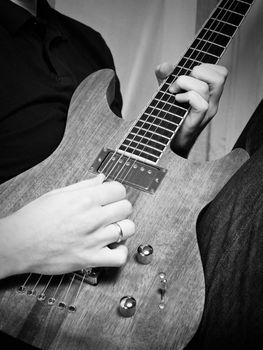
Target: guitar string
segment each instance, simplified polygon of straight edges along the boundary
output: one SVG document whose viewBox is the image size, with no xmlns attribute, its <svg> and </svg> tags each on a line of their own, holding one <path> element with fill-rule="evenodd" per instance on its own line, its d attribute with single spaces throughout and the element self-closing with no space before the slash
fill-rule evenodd
<svg viewBox="0 0 263 350">
<path fill-rule="evenodd" d="M 50 284 L 52 279 L 54 276 L 55 275 L 51 275 L 45 286 L 39 294 L 38 298 L 39 296 L 40 300 L 42 297 L 45 297 L 45 293 Z"/>
<path fill-rule="evenodd" d="M 32 273 L 29 273 L 24 282 L 20 288 L 23 290 L 26 286 L 26 285 L 31 277 L 32 275 Z"/>
<path fill-rule="evenodd" d="M 127 159 L 126 161 L 121 168 L 118 174 L 116 174 L 115 179 L 118 178 L 119 173 L 123 170 L 124 167 L 127 162 L 130 161 L 131 157 L 127 157 Z M 138 135 L 142 139 L 144 136 L 148 131 L 146 131 L 144 135 L 140 136 L 139 134 L 135 134 L 134 137 L 126 147 L 126 150 L 129 146 Z M 109 178 L 110 174 L 114 169 L 114 167 L 113 167 L 108 175 Z M 105 166 L 104 169 L 106 168 L 108 164 L 111 159 L 110 158 L 108 162 Z M 136 159 L 132 158 L 132 160 L 134 160 L 133 164 L 136 163 Z M 148 118 L 147 118 L 143 124 L 145 124 L 146 123 Z M 207 21 L 203 26 L 202 28 L 204 28 Z M 112 155 L 112 157 L 116 154 L 117 150 L 116 150 L 115 154 Z M 214 11 L 220 6 L 218 5 L 216 9 Z M 141 154 L 143 150 L 142 150 L 139 155 Z M 127 178 L 127 175 L 129 172 L 128 170 L 128 172 L 126 175 Z M 130 170 L 133 168 L 131 167 L 129 170 Z M 124 181 L 125 177 L 124 178 L 122 181 Z M 122 157 L 118 158 L 121 159 Z M 133 153 L 134 152 L 130 153 L 133 154 Z M 125 156 L 125 155 L 126 154 L 122 155 Z M 222 13 L 222 8 L 221 11 Z M 191 54 L 190 57 L 191 59 Z M 165 92 L 163 95 L 164 96 Z M 210 17 L 212 17 L 211 15 Z M 220 11 L 219 12 L 220 14 Z M 219 17 L 219 14 L 218 15 Z M 136 148 L 135 149 L 136 151 Z"/>
<path fill-rule="evenodd" d="M 65 276 L 65 275 L 64 273 L 61 277 L 59 284 L 58 284 L 54 293 L 53 296 L 50 297 L 48 301 L 48 302 L 50 305 L 55 303 L 56 299 L 57 298 L 55 298 L 61 285 L 63 280 Z"/>
<path fill-rule="evenodd" d="M 34 295 L 37 287 L 43 275 L 44 274 L 40 274 L 34 286 L 33 285 L 33 289 L 32 289 L 27 292 L 31 294 L 29 295 Z"/>
<path fill-rule="evenodd" d="M 186 61 L 182 67 L 181 66 L 177 75 L 171 84 L 176 80 L 180 73 L 183 69 L 187 69 L 188 71 L 188 67 L 184 66 L 188 63 L 189 58 L 191 58 L 191 56 L 196 50 L 197 49 L 203 49 L 201 48 L 195 47 L 197 48 L 193 48 L 193 52 L 191 54 L 186 60 Z M 212 18 L 213 13 L 212 13 L 210 17 L 204 24 L 201 29 L 200 31 L 205 28 L 205 26 L 209 19 L 212 19 L 211 16 Z M 131 159 L 134 160 L 134 164 L 138 161 L 130 156 L 129 156 L 125 163 Z M 73 277 L 67 292 L 65 296 L 66 297 L 73 282 L 74 278 L 75 277 Z M 200 55 L 204 55 L 207 53 L 203 52 L 199 52 L 196 57 L 198 59 Z M 160 87 L 158 92 L 161 92 L 160 91 L 162 87 L 166 82 L 166 81 L 169 77 L 168 76 Z M 125 179 L 132 168 L 130 168 L 125 176 L 121 181 L 125 181 Z M 124 168 L 125 164 L 124 164 L 119 172 L 115 177 L 115 179 L 117 178 L 119 174 L 122 170 Z M 224 12 L 222 11 L 227 8 L 221 8 L 219 12 L 218 17 L 213 20 L 218 19 L 220 12 Z M 41 275 L 33 290 L 34 291 L 38 284 L 42 276 L 43 275 Z M 137 133 L 136 135 L 135 133 L 134 140 L 137 135 L 141 139 L 145 136 L 142 136 Z M 156 117 L 150 114 L 144 122 L 144 124 L 146 123 L 150 116 Z M 215 12 L 220 6 L 220 2 L 213 12 Z M 63 275 L 59 285 L 57 288 L 58 289 L 61 284 L 64 275 Z M 30 277 L 31 274 L 30 274 L 24 284 L 25 285 Z M 232 0 L 228 0 L 225 4 L 225 6 L 230 2 Z M 167 112 L 166 110 L 165 116 L 170 111 L 170 107 Z M 76 300 L 79 294 L 79 290 L 76 296 L 75 300 Z M 167 104 L 166 102 L 169 102 L 170 98 L 163 104 Z M 105 180 L 110 176 L 110 174 L 107 174 L 107 176 Z M 252 4 L 249 4 L 245 3 L 251 7 Z M 210 29 L 213 23 L 212 22 L 210 28 L 206 29 L 208 30 Z M 143 151 L 143 148 L 140 152 L 140 155 Z M 226 18 L 222 17 L 221 21 Z M 236 5 L 240 1 L 236 1 Z M 212 43 L 207 47 L 211 47 Z M 166 92 L 164 92 L 162 97 L 164 96 Z M 144 135 L 149 131 L 150 130 L 147 130 Z M 176 133 L 179 127 L 175 130 Z M 221 25 L 219 21 L 218 26 Z M 204 48 L 205 43 L 204 41 L 203 46 Z M 116 155 L 117 151 L 117 150 L 114 152 Z M 114 154 L 110 157 L 113 158 Z M 157 115 L 157 116 L 161 113 L 159 112 Z M 131 130 L 134 126 L 134 124 L 131 128 Z M 123 154 L 119 159 L 123 156 L 125 155 Z M 159 102 L 158 102 L 156 106 L 157 107 Z M 151 123 L 155 126 L 156 124 Z M 52 275 L 50 280 L 51 280 L 53 276 Z M 238 28 L 240 24 L 236 27 Z M 212 35 L 211 33 L 210 37 L 210 39 Z M 197 40 L 198 36 L 198 34 L 196 38 Z M 192 48 L 190 46 L 188 49 Z M 219 60 L 221 56 L 217 59 Z M 147 144 L 143 147 L 145 148 Z M 105 169 L 107 165 L 103 168 Z M 84 283 L 81 283 L 81 287 L 82 285 Z M 222 29 L 225 26 L 223 25 Z M 125 136 L 124 141 L 126 137 L 127 136 Z M 229 17 L 231 14 L 230 12 Z M 217 36 L 216 34 L 215 39 Z M 167 143 L 166 148 L 168 145 Z M 127 145 L 126 150 L 128 147 Z M 224 0 L 220 1 L 223 2 L 223 1 Z M 196 59 L 193 60 L 196 61 Z M 157 129 L 158 125 L 156 128 Z M 132 142 L 131 140 L 130 143 Z M 45 290 L 47 289 L 46 287 Z"/>
<path fill-rule="evenodd" d="M 232 24 L 227 22 L 226 18 L 223 17 L 222 19 L 218 20 L 220 12 L 224 12 L 222 11 L 226 9 L 226 6 L 224 9 L 224 7 L 219 9 L 221 2 L 213 12 L 215 12 L 218 8 L 219 10 L 219 12 L 218 17 L 214 18 L 217 19 L 219 22 L 215 29 L 222 23 L 223 19 L 225 19 L 227 23 L 226 24 Z M 203 55 L 203 57 L 208 53 L 206 52 L 202 52 L 202 49 L 197 55 L 195 59 L 193 59 L 193 66 L 198 57 L 201 61 L 202 61 L 202 57 L 199 57 Z M 146 143 L 142 149 L 139 153 L 139 157 L 142 154 L 145 148 L 152 139 L 152 136 L 151 136 Z M 149 123 L 151 127 L 153 125 L 156 126 L 154 131 L 156 131 L 161 122 L 162 117 L 160 120 L 159 125 L 158 123 Z M 128 168 L 128 171 L 122 180 L 124 182 L 130 172 L 132 168 L 130 168 L 132 167 Z M 186 60 L 185 64 L 189 61 L 186 61 L 190 58 L 191 60 L 191 55 L 194 54 L 196 50 L 196 48 L 192 48 L 193 52 L 192 53 L 190 56 L 186 58 Z M 167 112 L 166 111 L 162 111 L 157 113 L 157 117 L 159 116 L 161 112 L 164 112 L 164 116 L 166 116 L 168 111 L 169 112 L 171 107 L 169 107 Z M 153 116 L 150 114 L 146 119 L 146 121 L 152 116 L 155 122 L 156 122 L 156 116 Z M 188 111 L 186 110 L 185 116 L 181 118 L 181 122 L 183 121 L 189 111 L 189 108 Z M 179 70 L 179 72 L 172 82 L 174 82 L 182 69 L 181 67 Z M 120 170 L 116 176 L 117 179 L 120 173 L 121 173 L 122 169 L 120 169 Z M 132 140 L 126 147 L 126 151 L 129 147 L 129 144 L 133 143 L 132 142 Z M 175 131 L 173 137 L 179 128 L 179 124 L 177 128 Z M 217 57 L 217 61 L 219 60 L 222 55 L 224 51 L 223 51 L 220 57 Z M 208 48 L 210 48 L 212 44 L 212 43 L 208 45 Z M 234 25 L 236 28 L 235 32 L 239 26 Z M 231 17 L 231 13 L 225 13 L 227 14 Z M 131 152 L 132 155 L 134 151 L 137 150 L 135 146 L 135 150 Z M 164 149 L 159 157 L 160 158 L 165 149 Z M 170 102 L 170 96 L 167 101 L 168 102 Z M 235 6 L 237 5 L 237 2 L 236 1 L 234 8 L 235 10 Z M 129 161 L 129 157 L 126 161 L 126 163 Z M 205 24 L 202 28 L 203 29 L 205 28 Z M 210 18 L 211 18 L 213 14 L 211 14 Z M 205 42 L 204 41 L 203 48 L 205 44 Z M 136 135 L 135 135 L 133 139 L 135 139 Z M 141 139 L 143 139 L 143 136 L 141 136 Z M 223 26 L 224 28 L 225 24 L 223 24 Z M 165 148 L 169 145 L 167 144 Z M 137 161 L 135 160 L 133 164 Z M 164 83 L 166 83 L 167 79 L 166 80 Z M 228 3 L 227 1 L 225 5 Z M 212 26 L 214 23 L 211 24 L 211 25 Z M 233 32 L 233 34 L 232 36 L 235 34 Z M 209 38 L 211 38 L 211 34 Z M 183 68 L 187 68 L 185 67 L 183 66 Z M 208 22 L 207 20 L 206 24 Z M 148 132 L 150 130 L 149 128 Z M 146 134 L 145 132 L 144 136 Z M 130 158 L 134 159 L 131 157 L 130 157 Z M 231 36 L 229 36 L 230 37 L 231 39 Z M 165 91 L 164 94 L 166 93 Z M 172 94 L 171 95 L 174 97 Z M 158 104 L 157 102 L 157 104 L 156 107 Z M 124 164 L 123 167 L 124 169 Z"/>
<path fill-rule="evenodd" d="M 208 19 L 204 24 L 200 30 L 204 29 L 206 25 L 210 19 L 212 20 L 210 26 L 207 30 L 211 29 L 211 27 L 215 22 L 216 19 L 217 21 L 220 15 L 226 8 L 229 3 L 231 3 L 231 0 L 229 0 L 225 3 L 225 7 L 219 8 L 223 0 L 222 0 L 214 10 L 211 14 L 211 15 Z M 133 165 L 138 161 L 130 156 L 133 155 L 135 151 L 138 151 L 138 146 L 131 152 L 129 152 L 126 160 L 123 165 L 119 171 L 115 176 L 115 179 L 117 179 L 119 175 L 124 168 L 128 161 L 129 162 L 132 158 L 133 162 L 132 166 Z M 127 154 L 126 151 L 129 147 L 129 146 L 135 139 L 137 136 L 141 140 L 145 137 L 146 133 L 150 131 L 150 129 L 146 131 L 145 131 L 143 135 L 138 134 L 141 131 L 139 127 L 139 132 L 136 133 L 135 134 L 133 138 L 128 144 L 124 152 L 125 153 L 120 156 L 119 160 L 125 156 Z M 187 59 L 186 57 L 186 61 L 184 64 L 180 69 L 172 83 L 177 79 L 177 77 L 185 66 L 189 61 L 189 57 L 191 60 L 191 56 L 198 51 L 193 48 L 193 52 L 191 54 Z M 145 148 L 152 139 L 152 135 L 139 153 L 139 158 Z M 131 166 L 128 170 L 128 171 L 124 177 L 123 177 L 122 181 L 123 183 L 132 169 L 132 167 Z M 150 113 L 146 119 L 141 127 L 142 128 L 146 123 L 150 117 L 156 117 L 156 116 L 154 116 Z M 119 149 L 117 149 L 107 163 L 104 168 L 105 170 L 110 161 L 116 154 L 118 150 Z M 212 14 L 218 9 L 219 9 L 219 13 L 217 15 L 214 19 L 210 18 L 214 15 Z M 152 134 L 156 130 L 159 125 L 160 127 L 160 123 L 158 124 L 149 123 L 151 126 L 151 124 L 155 126 L 155 130 L 152 131 Z M 107 175 L 107 179 L 116 166 L 117 162 L 115 165 Z M 198 52 L 197 57 L 207 54 L 203 52 Z M 159 92 L 164 84 L 165 84 L 169 77 L 167 77 L 167 78 L 164 82 L 160 87 Z M 165 113 L 165 117 L 170 110 L 170 106 L 167 111 L 161 111 Z M 219 23 L 218 23 L 215 28 L 216 30 L 221 23 L 219 19 Z M 165 105 L 170 102 L 170 96 L 169 99 L 163 104 Z M 188 111 L 186 109 L 186 113 L 185 115 L 182 119 L 181 121 L 183 121 Z M 178 126 L 174 133 L 174 134 L 178 131 L 179 127 L 180 126 Z M 131 127 L 130 131 L 134 127 L 136 123 Z M 166 92 L 163 92 L 163 96 L 161 97 L 165 96 Z M 157 114 L 157 117 L 160 115 L 160 112 Z M 209 39 L 210 37 L 211 39 L 212 33 L 211 32 Z M 238 5 L 236 1 L 235 6 Z M 223 24 L 222 28 L 226 25 L 224 24 Z M 127 139 L 125 135 L 124 140 Z M 138 141 L 139 146 L 140 145 L 140 141 Z M 232 13 L 227 14 L 230 16 L 231 14 Z M 226 19 L 224 18 L 226 17 L 222 17 L 221 22 L 223 18 Z M 161 154 L 163 153 L 165 149 L 164 149 Z M 210 44 L 210 48 L 211 46 L 213 44 Z M 192 48 L 190 46 L 188 49 Z M 158 102 L 156 106 L 157 108 L 158 104 Z M 121 146 L 123 142 L 122 140 L 121 144 Z M 167 144 L 165 148 L 169 145 Z M 172 95 L 173 97 L 174 99 L 174 95 Z M 238 26 L 235 27 L 238 28 Z M 205 43 L 202 44 L 205 45 Z M 196 59 L 193 60 L 196 61 Z M 216 37 L 218 36 L 217 34 Z M 148 105 L 146 108 L 147 109 Z M 104 171 L 103 169 L 102 172 Z"/>
<path fill-rule="evenodd" d="M 201 60 L 207 54 L 206 52 L 202 52 L 203 47 L 204 49 L 205 41 L 204 43 L 202 48 L 198 48 L 202 50 L 198 52 L 196 58 L 193 60 L 196 61 L 198 57 Z M 123 169 L 125 165 L 130 159 L 134 160 L 133 164 L 136 163 L 136 158 L 135 160 L 130 156 L 125 162 L 124 164 L 119 171 L 115 176 L 115 179 L 118 178 L 118 177 L 120 173 Z M 84 274 L 83 277 L 77 293 L 72 307 L 76 307 L 73 305 L 75 304 L 78 297 L 82 287 L 84 279 Z M 210 28 L 211 28 L 215 21 L 215 19 L 218 19 L 220 15 L 220 13 L 223 13 L 223 10 L 226 8 L 219 9 L 220 3 L 217 8 L 213 11 L 215 12 L 218 8 L 219 10 L 219 12 L 217 16 L 211 24 Z M 228 14 L 227 11 L 226 13 L 228 16 L 228 18 L 223 17 L 220 19 L 218 24 L 217 24 L 215 29 L 217 29 L 220 25 L 221 21 L 225 20 L 227 23 L 227 19 L 231 16 L 231 13 Z M 131 171 L 132 167 L 128 168 L 128 171 L 122 180 L 123 181 L 125 181 L 125 179 L 130 171 Z M 195 52 L 197 48 L 198 47 L 196 47 L 188 58 L 187 58 L 186 62 L 190 60 L 189 59 Z M 139 153 L 139 155 L 142 153 L 147 144 L 146 144 L 143 148 Z M 72 283 L 71 283 L 67 292 L 66 295 L 66 297 L 72 285 Z M 177 76 L 179 75 L 182 68 L 180 68 L 178 73 Z M 208 45 L 208 47 L 209 49 L 212 45 L 212 43 Z M 108 173 L 106 178 L 109 178 L 110 173 Z M 228 0 L 225 4 L 225 7 L 228 2 L 232 0 Z M 217 62 L 219 60 L 221 56 L 217 58 Z M 169 113 L 171 107 L 169 107 L 168 110 Z M 212 34 L 211 33 L 209 38 L 211 38 Z M 236 29 L 240 26 L 239 25 L 235 27 L 237 28 Z M 169 102 L 170 98 L 170 96 L 168 100 L 167 102 Z M 174 82 L 177 77 L 172 81 Z M 205 26 L 205 25 L 201 28 L 203 29 Z M 150 118 L 148 116 L 146 120 Z M 223 28 L 225 25 L 226 24 L 223 24 Z M 165 115 L 167 115 L 167 112 L 165 111 L 166 112 Z M 157 115 L 158 115 L 161 113 L 159 112 Z M 157 129 L 157 125 L 156 127 L 155 131 Z M 221 55 L 222 55 L 224 51 L 223 51 Z M 234 4 L 237 5 L 237 3 Z M 166 105 L 168 104 L 166 103 L 165 103 Z M 116 166 L 115 164 L 114 168 Z M 218 36 L 217 34 L 216 37 Z M 72 281 L 73 283 L 73 278 Z"/>
<path fill-rule="evenodd" d="M 66 300 L 72 285 L 76 275 L 75 274 L 74 272 L 73 275 L 71 279 L 70 283 L 65 293 L 63 299 L 62 297 L 62 301 L 59 302 L 58 306 L 59 308 L 63 308 L 66 307 L 67 303 L 66 305 Z"/>
<path fill-rule="evenodd" d="M 85 278 L 85 274 L 83 273 L 82 279 L 75 297 L 73 303 L 71 305 L 70 304 L 68 308 L 72 308 L 76 309 L 76 306 L 77 300 L 81 290 L 82 290 L 82 288 Z"/>
</svg>

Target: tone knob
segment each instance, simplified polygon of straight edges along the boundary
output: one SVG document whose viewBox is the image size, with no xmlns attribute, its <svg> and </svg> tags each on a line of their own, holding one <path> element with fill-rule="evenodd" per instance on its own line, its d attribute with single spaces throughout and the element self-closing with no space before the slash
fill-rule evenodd
<svg viewBox="0 0 263 350">
<path fill-rule="evenodd" d="M 136 310 L 136 300 L 131 296 L 125 296 L 121 298 L 119 305 L 119 310 L 120 314 L 124 317 L 130 317 L 134 315 Z"/>
<path fill-rule="evenodd" d="M 147 264 L 151 263 L 151 262 L 153 258 L 153 249 L 151 245 L 140 245 L 137 250 L 137 259 L 139 263 L 143 264 Z"/>
</svg>

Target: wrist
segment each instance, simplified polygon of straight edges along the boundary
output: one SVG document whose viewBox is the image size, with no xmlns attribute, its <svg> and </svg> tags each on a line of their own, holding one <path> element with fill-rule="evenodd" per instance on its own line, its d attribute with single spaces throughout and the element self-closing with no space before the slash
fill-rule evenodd
<svg viewBox="0 0 263 350">
<path fill-rule="evenodd" d="M 199 134 L 192 132 L 187 133 L 179 131 L 172 140 L 170 146 L 171 150 L 178 155 L 184 158 L 187 158 Z"/>
</svg>

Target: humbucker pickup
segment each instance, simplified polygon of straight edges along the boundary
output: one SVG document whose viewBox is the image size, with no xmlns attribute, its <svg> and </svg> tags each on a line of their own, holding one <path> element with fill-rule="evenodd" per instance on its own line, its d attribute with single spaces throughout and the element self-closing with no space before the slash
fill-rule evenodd
<svg viewBox="0 0 263 350">
<path fill-rule="evenodd" d="M 105 148 L 101 150 L 101 151 L 91 166 L 90 171 L 97 173 L 102 173 L 106 175 L 107 179 L 115 180 L 134 188 L 153 194 L 157 189 L 167 172 L 167 170 L 150 164 L 145 163 L 142 161 L 131 157 L 131 156 Z"/>
</svg>

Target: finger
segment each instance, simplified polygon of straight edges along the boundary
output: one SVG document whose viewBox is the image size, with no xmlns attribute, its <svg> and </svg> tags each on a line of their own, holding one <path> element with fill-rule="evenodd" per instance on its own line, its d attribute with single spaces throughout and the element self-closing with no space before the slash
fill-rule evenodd
<svg viewBox="0 0 263 350">
<path fill-rule="evenodd" d="M 135 231 L 135 227 L 134 222 L 128 219 L 125 219 L 112 224 L 106 226 L 98 230 L 93 234 L 91 235 L 96 236 L 96 241 L 103 246 L 106 246 L 112 243 L 118 242 L 118 240 L 124 241 L 134 235 Z"/>
<path fill-rule="evenodd" d="M 101 249 L 96 255 L 96 261 L 94 261 L 94 266 L 107 266 L 111 267 L 115 266 L 116 267 L 124 265 L 126 263 L 128 255 L 128 250 L 126 246 L 122 244 L 119 245 L 118 245 L 113 249 L 111 249 L 107 247 Z"/>
<path fill-rule="evenodd" d="M 195 78 L 190 76 L 181 76 L 176 79 L 176 81 L 170 86 L 169 91 L 172 93 L 177 93 L 183 90 L 184 91 L 194 91 L 204 98 L 202 99 L 208 100 L 209 98 L 209 88 L 208 84 L 204 81 Z"/>
<path fill-rule="evenodd" d="M 223 90 L 224 86 L 228 73 L 227 69 L 225 67 L 216 65 L 208 64 L 204 64 L 194 67 L 191 73 L 191 76 L 197 79 L 200 79 L 207 83 L 209 87 L 210 93 L 210 97 L 211 103 L 217 103 L 219 100 Z"/>
<path fill-rule="evenodd" d="M 82 229 L 85 233 L 87 227 L 89 228 L 89 232 L 92 232 L 107 226 L 115 222 L 118 222 L 127 218 L 132 212 L 132 207 L 131 203 L 127 200 L 122 200 L 117 202 L 108 204 L 108 205 L 90 208 L 86 211 L 82 210 L 81 214 L 77 216 L 78 224 Z"/>
<path fill-rule="evenodd" d="M 172 73 L 175 67 L 172 64 L 168 63 L 165 62 L 157 66 L 155 72 L 158 82 L 160 83 Z"/>
<path fill-rule="evenodd" d="M 191 132 L 191 128 L 195 129 L 194 128 L 198 125 L 201 125 L 206 122 L 204 119 L 206 113 L 208 109 L 208 102 L 204 99 L 197 93 L 194 91 L 188 91 L 188 92 L 176 95 L 176 99 L 178 102 L 189 103 L 191 107 L 191 110 L 189 114 L 185 120 L 184 126 L 188 128 L 188 132 Z"/>
<path fill-rule="evenodd" d="M 104 174 L 100 174 L 90 179 L 84 180 L 65 187 L 59 188 L 49 192 L 54 194 L 60 191 L 62 192 L 79 190 L 81 189 L 85 189 L 102 184 L 105 179 L 105 175 Z"/>
<path fill-rule="evenodd" d="M 106 205 L 125 199 L 126 195 L 126 191 L 124 186 L 120 183 L 115 181 L 106 182 L 95 185 L 97 186 L 90 187 L 80 186 L 78 189 L 76 186 L 75 190 L 70 192 L 70 196 L 69 200 L 73 203 L 77 203 L 79 207 L 90 209 L 94 207 L 98 207 Z"/>
<path fill-rule="evenodd" d="M 207 63 L 203 63 L 199 65 L 194 67 L 193 70 L 195 70 L 198 66 L 200 70 L 201 69 L 208 69 L 212 71 L 214 71 L 222 75 L 226 78 L 228 74 L 228 69 L 224 66 L 223 66 L 216 64 Z"/>
<path fill-rule="evenodd" d="M 127 199 L 112 203 L 111 203 L 107 205 L 100 208 L 100 215 L 104 226 L 111 224 L 115 222 L 118 222 L 127 218 L 132 212 L 132 206 L 131 204 Z"/>
<path fill-rule="evenodd" d="M 105 205 L 118 201 L 122 200 L 126 198 L 126 190 L 124 186 L 119 182 L 115 181 L 111 181 L 109 182 L 105 182 L 101 185 L 94 188 L 94 194 L 96 198 L 97 203 L 100 205 Z"/>
</svg>

